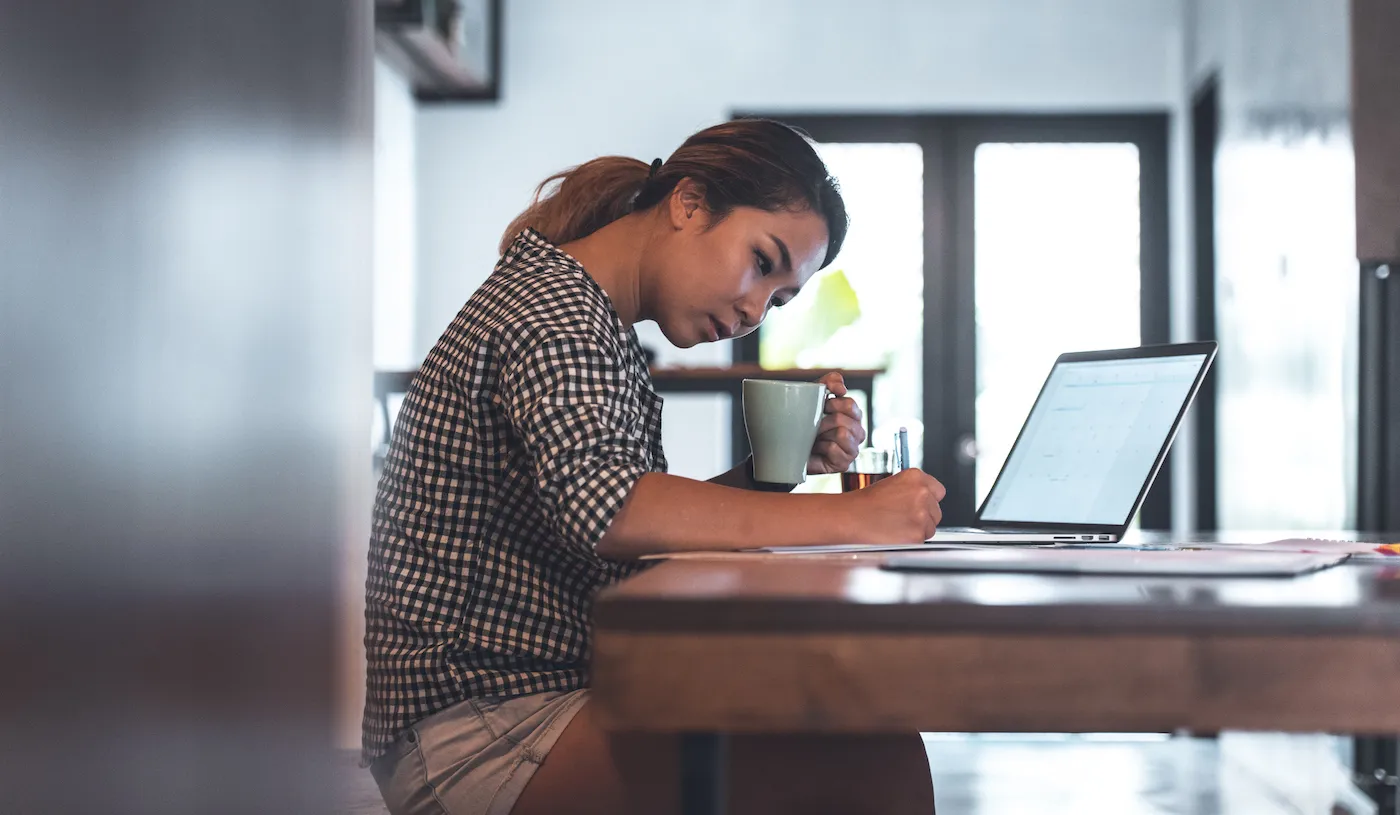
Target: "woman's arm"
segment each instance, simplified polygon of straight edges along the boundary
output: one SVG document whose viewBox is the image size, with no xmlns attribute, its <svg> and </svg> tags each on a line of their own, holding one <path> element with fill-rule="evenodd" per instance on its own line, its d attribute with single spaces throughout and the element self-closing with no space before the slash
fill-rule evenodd
<svg viewBox="0 0 1400 815">
<path fill-rule="evenodd" d="M 752 490 L 758 488 L 756 483 L 751 477 L 751 465 L 752 457 L 750 456 L 737 466 L 728 471 L 708 480 L 709 483 L 739 489 Z"/>
<path fill-rule="evenodd" d="M 866 435 L 862 425 L 862 412 L 854 399 L 850 398 L 842 376 L 839 372 L 832 372 L 818 380 L 826 386 L 834 397 L 825 401 L 824 414 L 806 471 L 812 475 L 843 472 L 855 458 Z M 709 483 L 747 490 L 780 491 L 775 485 L 760 485 L 753 479 L 751 455 L 733 469 L 709 480 Z"/>
<path fill-rule="evenodd" d="M 769 492 L 789 492 L 789 488 L 781 488 L 776 485 L 762 485 L 754 480 L 752 470 L 752 456 L 748 456 L 742 463 L 728 471 L 708 480 L 709 483 L 742 490 L 757 490 Z"/>
<path fill-rule="evenodd" d="M 832 543 L 915 543 L 931 537 L 941 514 L 942 485 L 918 470 L 908 470 L 857 492 L 840 495 L 786 495 L 740 489 L 650 471 L 645 442 L 629 428 L 629 412 L 616 398 L 626 380 L 620 362 L 590 335 L 562 332 L 530 348 L 502 369 L 502 400 L 528 454 L 544 520 L 561 541 L 618 560 L 668 552 Z M 855 443 L 849 414 L 830 406 L 807 470 L 839 472 L 854 457 Z"/>
<path fill-rule="evenodd" d="M 907 470 L 860 491 L 842 494 L 776 494 L 745 490 L 658 473 L 648 473 L 638 480 L 596 547 L 600 556 L 621 561 L 651 554 L 706 550 L 735 550 L 761 547 L 861 543 L 914 543 L 931 538 L 941 517 L 939 503 L 945 494 L 941 484 L 920 470 Z"/>
<path fill-rule="evenodd" d="M 735 550 L 755 547 L 849 542 L 852 536 L 842 526 L 849 513 L 841 512 L 839 496 L 810 494 L 799 495 L 768 493 L 652 472 L 640 478 L 597 546 L 598 553 L 608 559 L 629 559 L 649 554 L 695 550 Z"/>
</svg>

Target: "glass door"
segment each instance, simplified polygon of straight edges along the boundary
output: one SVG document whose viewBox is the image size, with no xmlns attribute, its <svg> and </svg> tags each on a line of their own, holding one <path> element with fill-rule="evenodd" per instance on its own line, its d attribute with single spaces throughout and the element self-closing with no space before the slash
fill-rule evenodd
<svg viewBox="0 0 1400 815">
<path fill-rule="evenodd" d="M 925 251 L 937 260 L 926 267 L 925 413 L 929 416 L 925 465 L 949 487 L 944 507 L 945 523 L 969 523 L 993 483 L 1056 357 L 1063 352 L 1127 347 L 1169 341 L 1166 199 L 1166 114 L 1123 115 L 955 117 L 941 129 L 947 182 L 936 192 L 945 215 L 941 243 Z M 1171 458 L 1154 481 L 1140 514 L 1141 526 L 1157 530 L 1171 527 Z"/>
<path fill-rule="evenodd" d="M 887 446 L 899 427 L 909 427 L 918 439 L 922 425 L 923 265 L 923 151 L 918 143 L 820 142 L 816 146 L 829 170 L 839 181 L 850 219 L 850 230 L 838 256 L 805 286 L 802 296 L 769 314 L 762 329 L 758 360 L 765 368 L 880 369 L 886 373 L 876 377 L 871 402 L 875 426 L 866 425 L 867 437 L 877 446 Z M 835 476 L 809 479 L 798 491 L 840 491 Z"/>
<path fill-rule="evenodd" d="M 979 505 L 990 489 L 1056 357 L 1063 352 L 1134 346 L 1141 342 L 1141 302 L 1139 153 L 1132 143 L 985 143 L 976 145 L 973 158 L 974 284 L 976 346 L 975 439 L 963 442 L 973 465 L 976 501 Z"/>
</svg>

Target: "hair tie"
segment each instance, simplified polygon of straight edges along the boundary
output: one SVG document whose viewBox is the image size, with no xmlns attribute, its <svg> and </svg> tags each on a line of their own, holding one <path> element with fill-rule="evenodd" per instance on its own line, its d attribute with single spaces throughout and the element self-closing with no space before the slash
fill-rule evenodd
<svg viewBox="0 0 1400 815">
<path fill-rule="evenodd" d="M 657 172 L 664 162 L 661 158 L 656 158 L 651 162 L 647 180 L 649 181 L 654 178 Z"/>
</svg>

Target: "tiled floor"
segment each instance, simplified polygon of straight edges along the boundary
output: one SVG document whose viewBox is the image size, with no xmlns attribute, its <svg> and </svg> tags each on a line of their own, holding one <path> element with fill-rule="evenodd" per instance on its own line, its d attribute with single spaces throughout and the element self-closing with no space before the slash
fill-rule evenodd
<svg viewBox="0 0 1400 815">
<path fill-rule="evenodd" d="M 1117 737 L 1034 740 L 1027 737 L 926 737 L 934 777 L 938 810 L 941 815 L 999 815 L 1017 813 L 1107 813 L 1122 815 L 1358 815 L 1370 811 L 1369 803 L 1348 786 L 1331 741 L 1325 737 L 1226 733 L 1217 740 L 1180 738 L 1130 741 Z"/>
<path fill-rule="evenodd" d="M 1346 783 L 1331 741 L 1325 737 L 1227 733 L 1216 739 L 1105 737 L 1044 738 L 1032 736 L 976 737 L 937 735 L 925 736 L 934 777 L 939 815 L 1277 815 L 1370 815 L 1375 809 Z M 343 815 L 383 815 L 385 811 L 369 773 L 356 767 L 353 755 L 344 755 L 345 781 L 341 788 Z"/>
<path fill-rule="evenodd" d="M 358 767 L 359 750 L 343 750 L 338 753 L 337 758 L 338 768 L 341 774 L 341 782 L 337 786 L 338 800 L 334 812 L 338 815 L 387 815 L 387 810 L 384 805 L 369 770 Z"/>
</svg>

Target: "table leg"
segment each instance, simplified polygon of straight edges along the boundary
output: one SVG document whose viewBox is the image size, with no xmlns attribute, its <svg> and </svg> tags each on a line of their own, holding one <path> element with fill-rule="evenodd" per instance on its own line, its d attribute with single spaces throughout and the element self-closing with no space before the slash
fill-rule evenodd
<svg viewBox="0 0 1400 815">
<path fill-rule="evenodd" d="M 727 808 L 727 784 L 728 744 L 724 734 L 682 734 L 680 744 L 680 790 L 683 815 L 723 815 Z"/>
<path fill-rule="evenodd" d="M 1400 738 L 1372 737 L 1354 738 L 1354 766 L 1356 783 L 1377 804 L 1380 815 L 1400 815 Z"/>
</svg>

